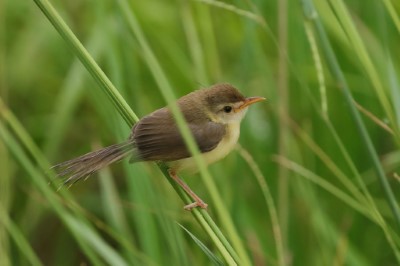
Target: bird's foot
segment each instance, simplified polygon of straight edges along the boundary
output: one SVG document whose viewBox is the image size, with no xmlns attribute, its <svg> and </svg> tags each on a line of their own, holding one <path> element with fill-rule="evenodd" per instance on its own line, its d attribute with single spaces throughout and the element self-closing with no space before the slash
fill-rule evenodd
<svg viewBox="0 0 400 266">
<path fill-rule="evenodd" d="M 184 209 L 188 211 L 190 211 L 194 208 L 199 207 L 203 209 L 207 209 L 208 206 L 209 205 L 204 202 L 200 200 L 201 201 L 196 201 L 190 204 L 184 206 Z"/>
<path fill-rule="evenodd" d="M 184 205 L 184 209 L 190 211 L 194 208 L 199 207 L 203 209 L 207 209 L 208 204 L 207 204 L 198 196 L 193 192 L 187 184 L 176 175 L 176 172 L 170 169 L 168 171 L 170 176 L 187 192 L 187 194 L 191 196 L 191 197 L 196 201 L 192 203 L 185 206 Z"/>
</svg>

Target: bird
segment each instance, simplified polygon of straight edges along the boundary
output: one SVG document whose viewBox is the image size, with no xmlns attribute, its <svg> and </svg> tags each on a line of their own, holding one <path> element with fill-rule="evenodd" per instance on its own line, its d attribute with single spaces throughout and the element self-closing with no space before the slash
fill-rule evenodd
<svg viewBox="0 0 400 266">
<path fill-rule="evenodd" d="M 172 179 L 179 184 L 195 202 L 184 206 L 184 210 L 191 210 L 196 207 L 206 209 L 208 205 L 198 196 L 189 187 L 177 174 L 183 172 L 196 173 L 198 170 L 197 165 L 182 136 L 172 113 L 168 107 L 163 107 L 141 118 L 132 128 L 130 136 L 126 141 L 103 148 L 55 165 L 51 167 L 56 171 L 58 177 L 64 178 L 64 184 L 72 184 L 91 175 L 104 167 L 128 158 L 130 163 L 145 161 L 164 162 L 168 168 L 168 172 Z M 250 105 L 265 100 L 265 97 L 245 97 L 238 89 L 227 83 L 220 83 L 207 88 L 198 89 L 178 99 L 176 103 L 182 113 L 203 158 L 207 165 L 211 164 L 223 158 L 231 152 L 236 144 L 240 134 L 240 123 L 244 117 Z"/>
</svg>

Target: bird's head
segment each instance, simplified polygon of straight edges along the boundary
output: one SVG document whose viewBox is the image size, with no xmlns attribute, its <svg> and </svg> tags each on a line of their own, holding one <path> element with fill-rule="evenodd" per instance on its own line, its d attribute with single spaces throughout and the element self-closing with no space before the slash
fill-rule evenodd
<svg viewBox="0 0 400 266">
<path fill-rule="evenodd" d="M 240 122 L 244 116 L 249 106 L 254 103 L 265 100 L 265 97 L 245 97 L 235 88 L 229 84 L 217 84 L 208 89 L 204 89 L 204 99 L 207 111 L 213 121 L 220 123 L 227 124 L 231 123 Z"/>
</svg>

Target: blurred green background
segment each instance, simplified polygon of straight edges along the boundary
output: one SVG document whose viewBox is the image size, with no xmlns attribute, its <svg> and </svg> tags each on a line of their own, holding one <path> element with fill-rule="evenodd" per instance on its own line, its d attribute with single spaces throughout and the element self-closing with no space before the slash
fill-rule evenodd
<svg viewBox="0 0 400 266">
<path fill-rule="evenodd" d="M 226 158 L 209 168 L 227 211 L 251 264 L 256 265 L 398 265 L 400 261 L 399 221 L 394 215 L 370 158 L 371 154 L 364 143 L 342 92 L 345 88 L 332 71 L 313 23 L 303 15 L 304 5 L 299 1 L 210 1 L 130 1 L 130 10 L 120 6 L 123 1 L 51 1 L 64 20 L 118 89 L 136 114 L 140 117 L 166 104 L 137 37 L 132 33 L 121 10 L 134 13 L 177 98 L 199 88 L 222 82 L 232 83 L 247 96 L 264 96 L 269 101 L 252 106 L 242 124 L 240 146 Z M 51 165 L 126 139 L 130 129 L 78 59 L 33 1 L 3 0 L 0 7 L 0 265 L 209 265 L 225 263 L 213 242 L 189 212 L 183 211 L 183 203 L 155 165 L 150 163 L 121 163 L 69 188 L 58 189 L 48 184 L 50 174 L 45 170 Z M 386 178 L 398 202 L 400 170 L 399 134 L 400 116 L 400 1 L 364 1 L 316 0 L 317 13 L 310 14 L 314 20 L 321 20 L 376 151 Z M 209 213 L 230 242 L 234 237 L 215 210 L 201 178 L 197 176 L 182 176 L 209 205 Z M 183 226 L 209 249 L 209 255 L 179 225 Z"/>
</svg>

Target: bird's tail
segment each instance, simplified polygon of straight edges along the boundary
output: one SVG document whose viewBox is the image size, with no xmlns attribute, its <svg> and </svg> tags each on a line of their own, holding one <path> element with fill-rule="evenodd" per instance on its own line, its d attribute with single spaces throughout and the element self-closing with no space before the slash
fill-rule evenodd
<svg viewBox="0 0 400 266">
<path fill-rule="evenodd" d="M 65 184 L 71 183 L 72 184 L 78 181 L 83 178 L 87 178 L 88 177 L 95 172 L 113 163 L 118 162 L 127 157 L 134 155 L 135 150 L 133 140 L 129 140 L 119 144 L 112 145 L 96 151 L 90 152 L 86 154 L 76 158 L 58 164 L 51 167 L 57 172 L 57 176 L 65 178 L 64 183 Z"/>
</svg>

